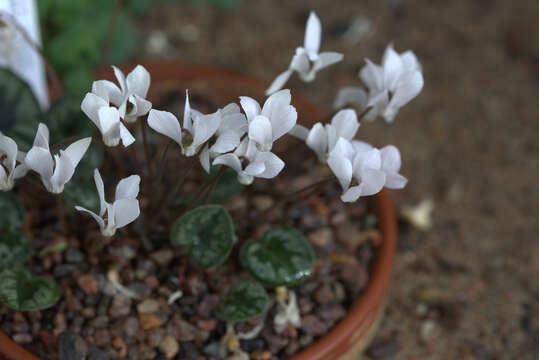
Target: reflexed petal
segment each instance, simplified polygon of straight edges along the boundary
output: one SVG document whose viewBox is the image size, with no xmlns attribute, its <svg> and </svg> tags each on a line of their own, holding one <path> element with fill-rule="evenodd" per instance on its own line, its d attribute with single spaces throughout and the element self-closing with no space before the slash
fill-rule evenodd
<svg viewBox="0 0 539 360">
<path fill-rule="evenodd" d="M 296 53 L 293 57 L 290 64 L 290 69 L 297 71 L 300 74 L 305 76 L 310 71 L 311 65 L 309 58 L 307 54 L 303 48 L 298 48 L 297 50 L 296 48 Z"/>
<path fill-rule="evenodd" d="M 282 105 L 284 106 L 278 107 L 274 110 L 270 119 L 271 124 L 272 140 L 273 142 L 289 132 L 295 125 L 297 120 L 297 112 L 294 106 L 290 105 Z"/>
<path fill-rule="evenodd" d="M 351 142 L 346 139 L 342 138 L 339 138 L 333 149 L 331 150 L 329 155 L 331 156 L 342 157 L 346 158 L 351 161 L 355 155 L 355 151 L 353 146 Z"/>
<path fill-rule="evenodd" d="M 369 59 L 365 59 L 366 64 L 360 71 L 359 76 L 362 81 L 366 84 L 370 91 L 379 92 L 384 88 L 384 72 L 382 67 L 373 63 Z"/>
<path fill-rule="evenodd" d="M 122 143 L 124 147 L 128 147 L 130 145 L 135 142 L 135 139 L 126 127 L 121 123 L 120 124 L 120 137 L 122 141 Z"/>
<path fill-rule="evenodd" d="M 75 170 L 75 166 L 73 164 L 73 160 L 64 152 L 60 150 L 60 155 L 55 155 L 55 167 L 53 175 L 50 179 L 51 189 L 48 190 L 53 193 L 61 193 L 63 190 L 65 184 L 70 180 L 73 175 Z"/>
<path fill-rule="evenodd" d="M 341 200 L 344 202 L 353 202 L 357 201 L 360 196 L 365 194 L 362 194 L 363 185 L 361 183 L 360 185 L 351 187 L 347 190 L 341 195 Z"/>
<path fill-rule="evenodd" d="M 385 187 L 386 187 L 390 189 L 401 189 L 405 187 L 408 181 L 405 177 L 399 174 L 386 174 L 386 180 Z"/>
<path fill-rule="evenodd" d="M 101 230 L 103 230 L 105 226 L 104 220 L 99 216 L 93 212 L 84 208 L 80 206 L 75 206 L 75 209 L 78 211 L 86 213 L 92 216 L 98 224 Z"/>
<path fill-rule="evenodd" d="M 13 180 L 14 179 L 18 179 L 24 177 L 27 173 L 29 169 L 28 168 L 23 162 L 15 167 L 12 173 Z"/>
<path fill-rule="evenodd" d="M 109 133 L 112 129 L 117 128 L 119 133 L 120 116 L 119 112 L 116 108 L 112 107 L 103 107 L 98 110 L 99 128 L 102 133 Z"/>
<path fill-rule="evenodd" d="M 178 145 L 182 146 L 182 132 L 181 127 L 177 118 L 173 114 L 169 112 L 152 109 L 149 113 L 148 118 L 148 124 L 151 128 L 157 132 L 170 138 L 175 141 Z"/>
<path fill-rule="evenodd" d="M 207 144 L 203 149 L 199 157 L 201 165 L 206 172 L 209 173 L 210 171 L 210 154 L 209 147 Z"/>
<path fill-rule="evenodd" d="M 387 173 L 398 173 L 401 167 L 401 156 L 399 151 L 394 145 L 389 145 L 384 147 L 380 150 L 382 165 L 381 169 Z"/>
<path fill-rule="evenodd" d="M 285 164 L 278 156 L 273 153 L 269 152 L 260 152 L 256 155 L 255 160 L 257 162 L 264 162 L 264 171 L 256 176 L 262 178 L 270 179 L 275 177 L 281 172 L 285 165 Z M 248 173 L 246 168 L 245 172 Z"/>
<path fill-rule="evenodd" d="M 377 170 L 381 169 L 381 155 L 379 150 L 373 147 L 371 150 L 364 152 L 360 152 L 356 153 L 353 162 L 353 166 L 354 172 L 356 176 L 362 176 L 363 172 L 369 169 L 373 169 Z"/>
<path fill-rule="evenodd" d="M 150 84 L 151 78 L 149 73 L 142 65 L 137 65 L 128 75 L 126 80 L 127 88 L 130 94 L 135 94 L 142 98 L 146 97 Z"/>
<path fill-rule="evenodd" d="M 409 50 L 400 54 L 401 59 L 403 66 L 403 72 L 412 72 L 417 70 L 421 71 L 421 65 L 418 60 L 415 54 L 410 50 Z"/>
<path fill-rule="evenodd" d="M 326 131 L 324 127 L 321 123 L 316 123 L 309 132 L 308 136 L 306 140 L 306 145 L 312 149 L 317 155 L 320 161 L 325 162 L 328 149 L 328 137 Z"/>
<path fill-rule="evenodd" d="M 260 176 L 266 169 L 265 165 L 263 161 L 259 161 L 261 162 L 252 162 L 245 168 L 244 173 L 251 176 Z"/>
<path fill-rule="evenodd" d="M 274 112 L 275 112 L 280 108 L 291 104 L 291 94 L 289 89 L 284 89 L 275 93 L 268 97 L 268 98 L 265 102 L 260 115 L 263 115 L 270 119 L 272 118 Z"/>
<path fill-rule="evenodd" d="M 215 134 L 219 127 L 221 123 L 221 117 L 219 111 L 209 114 L 200 116 L 193 120 L 193 141 L 192 146 L 196 147 L 201 145 L 207 141 Z"/>
<path fill-rule="evenodd" d="M 386 176 L 384 172 L 379 170 L 369 169 L 363 172 L 361 176 L 362 196 L 368 196 L 373 195 L 381 191 L 384 185 L 386 180 Z"/>
<path fill-rule="evenodd" d="M 309 130 L 305 127 L 301 125 L 296 124 L 289 132 L 288 134 L 297 138 L 303 141 L 305 141 L 307 138 L 309 134 Z"/>
<path fill-rule="evenodd" d="M 152 107 L 152 103 L 136 94 L 131 97 L 132 98 L 135 105 L 136 109 L 135 115 L 138 117 L 146 115 L 150 110 Z"/>
<path fill-rule="evenodd" d="M 213 162 L 213 165 L 224 165 L 229 167 L 233 169 L 238 173 L 242 173 L 242 167 L 241 162 L 238 156 L 228 153 L 230 154 L 227 154 L 221 155 L 215 158 Z"/>
<path fill-rule="evenodd" d="M 0 156 L 5 155 L 6 159 L 2 162 L 0 160 L 0 167 L 2 167 L 2 164 L 8 164 L 7 169 L 10 173 L 13 171 L 16 163 L 18 152 L 18 147 L 14 140 L 4 135 L 0 132 Z"/>
<path fill-rule="evenodd" d="M 140 183 L 140 177 L 137 175 L 132 175 L 119 181 L 116 188 L 115 195 L 115 200 L 130 199 L 134 199 L 138 196 Z"/>
<path fill-rule="evenodd" d="M 287 82 L 292 74 L 292 70 L 288 69 L 287 69 L 276 77 L 271 84 L 265 91 L 265 95 L 268 96 L 278 91 L 283 88 L 283 87 Z"/>
<path fill-rule="evenodd" d="M 123 94 L 125 95 L 127 91 L 127 86 L 125 76 L 121 70 L 115 66 L 112 66 L 114 73 L 119 84 L 120 84 L 120 88 Z"/>
<path fill-rule="evenodd" d="M 107 203 L 105 199 L 104 188 L 104 184 L 102 178 L 98 169 L 96 168 L 94 171 L 94 180 L 98 193 L 100 200 L 100 216 L 103 216 L 106 210 L 107 204 Z"/>
<path fill-rule="evenodd" d="M 107 107 L 109 102 L 116 106 L 120 106 L 124 99 L 124 97 L 121 91 L 115 84 L 110 81 L 106 80 L 99 80 L 93 82 L 92 87 L 92 93 L 103 99 L 107 102 Z"/>
<path fill-rule="evenodd" d="M 193 118 L 189 100 L 189 94 L 187 88 L 186 90 L 186 94 L 184 108 L 183 127 L 188 131 L 192 133 L 193 131 L 192 122 L 192 118 Z"/>
<path fill-rule="evenodd" d="M 352 165 L 349 159 L 341 156 L 330 156 L 328 159 L 328 164 L 330 168 L 339 181 L 342 188 L 345 192 L 349 188 L 352 178 Z"/>
<path fill-rule="evenodd" d="M 98 117 L 98 112 L 100 108 L 105 107 L 109 107 L 109 103 L 102 98 L 92 93 L 87 93 L 81 105 L 81 109 L 92 122 L 99 128 L 100 128 Z"/>
<path fill-rule="evenodd" d="M 393 92 L 397 82 L 403 71 L 403 63 L 398 53 L 394 50 L 392 45 L 388 45 L 382 59 L 382 64 L 384 71 L 384 87 Z"/>
<path fill-rule="evenodd" d="M 44 124 L 43 123 L 39 123 L 36 135 L 34 141 L 33 146 L 35 147 L 39 147 L 44 148 L 48 150 L 49 148 L 49 131 L 48 127 Z"/>
<path fill-rule="evenodd" d="M 320 54 L 319 55 L 315 62 L 313 67 L 314 71 L 317 71 L 334 64 L 343 60 L 344 55 L 340 53 L 334 52 L 324 52 Z"/>
<path fill-rule="evenodd" d="M 25 160 L 25 165 L 30 169 L 38 173 L 42 178 L 49 179 L 52 177 L 53 173 L 54 164 L 52 156 L 48 149 L 43 148 L 39 147 L 33 147 L 27 154 Z"/>
<path fill-rule="evenodd" d="M 351 109 L 344 109 L 336 113 L 332 119 L 331 124 L 335 130 L 337 137 L 342 137 L 348 140 L 350 140 L 355 137 L 357 131 L 360 125 L 358 121 L 356 112 Z"/>
<path fill-rule="evenodd" d="M 67 154 L 71 160 L 74 168 L 76 167 L 86 152 L 92 140 L 90 136 L 82 139 L 75 142 L 70 145 L 65 149 L 64 154 Z"/>
<path fill-rule="evenodd" d="M 421 72 L 417 71 L 413 73 L 408 73 L 403 76 L 399 81 L 397 85 L 394 93 L 389 104 L 389 107 L 402 107 L 418 95 L 421 91 L 423 87 L 424 83 L 423 76 Z"/>
<path fill-rule="evenodd" d="M 252 121 L 257 116 L 261 113 L 261 108 L 258 102 L 255 100 L 249 97 L 245 96 L 240 96 L 240 103 L 243 110 L 244 111 L 248 121 Z"/>
<path fill-rule="evenodd" d="M 352 145 L 353 147 L 355 152 L 364 152 L 369 151 L 373 149 L 373 146 L 365 142 L 356 140 L 354 140 L 352 141 Z"/>
<path fill-rule="evenodd" d="M 367 94 L 365 90 L 361 88 L 357 87 L 346 87 L 339 90 L 333 104 L 334 109 L 338 109 L 348 105 L 355 105 L 362 109 L 366 108 L 368 100 Z"/>
<path fill-rule="evenodd" d="M 260 115 L 250 122 L 249 127 L 249 139 L 250 139 L 258 143 L 262 148 L 266 149 L 271 148 L 272 140 L 272 126 L 268 118 L 264 116 Z"/>
<path fill-rule="evenodd" d="M 389 100 L 389 95 L 387 90 L 384 90 L 378 93 L 373 93 L 369 95 L 369 100 L 367 106 L 375 108 L 374 109 L 374 111 L 380 111 L 384 110 L 384 108 L 388 106 Z"/>
<path fill-rule="evenodd" d="M 225 153 L 234 150 L 240 143 L 240 135 L 236 132 L 232 130 L 227 130 L 219 135 L 215 143 L 211 148 L 211 151 L 215 153 Z"/>
<path fill-rule="evenodd" d="M 114 202 L 113 207 L 113 215 L 116 228 L 120 228 L 125 226 L 137 219 L 140 214 L 139 201 L 135 199 L 123 199 Z"/>
<path fill-rule="evenodd" d="M 309 17 L 307 21 L 305 34 L 304 41 L 304 46 L 307 51 L 314 53 L 318 53 L 320 47 L 321 39 L 321 35 L 322 29 L 320 20 L 315 12 L 311 11 Z"/>
</svg>

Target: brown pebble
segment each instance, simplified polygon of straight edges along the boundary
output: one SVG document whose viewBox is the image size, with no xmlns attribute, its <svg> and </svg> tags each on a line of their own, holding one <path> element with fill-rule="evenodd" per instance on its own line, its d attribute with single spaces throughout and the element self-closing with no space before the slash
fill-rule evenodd
<svg viewBox="0 0 539 360">
<path fill-rule="evenodd" d="M 328 331 L 327 325 L 314 315 L 306 315 L 302 320 L 301 329 L 305 332 L 312 335 L 317 336 L 323 335 Z"/>
<path fill-rule="evenodd" d="M 159 287 L 160 283 L 157 277 L 153 275 L 149 275 L 144 279 L 144 283 L 151 289 L 155 289 Z"/>
<path fill-rule="evenodd" d="M 198 328 L 209 332 L 213 331 L 216 328 L 217 324 L 217 320 L 215 319 L 210 318 L 208 319 L 198 319 L 196 323 Z"/>
<path fill-rule="evenodd" d="M 110 332 L 106 329 L 97 329 L 94 334 L 94 338 L 95 344 L 99 347 L 103 347 L 109 344 L 111 340 Z"/>
<path fill-rule="evenodd" d="M 137 305 L 137 309 L 138 313 L 155 313 L 159 308 L 159 304 L 156 300 L 149 298 L 150 299 L 146 299 Z"/>
<path fill-rule="evenodd" d="M 145 330 L 148 330 L 161 326 L 163 322 L 162 321 L 159 317 L 152 313 L 142 313 L 138 315 L 138 316 L 140 323 L 140 327 Z"/>
<path fill-rule="evenodd" d="M 159 350 L 169 359 L 171 359 L 175 357 L 179 351 L 179 345 L 175 338 L 170 335 L 166 335 L 159 345 Z"/>
<path fill-rule="evenodd" d="M 271 360 L 272 356 L 271 351 L 267 350 L 257 350 L 249 355 L 252 360 Z"/>
<path fill-rule="evenodd" d="M 30 334 L 26 333 L 23 334 L 19 333 L 13 335 L 13 341 L 18 344 L 28 344 L 32 342 L 33 340 L 32 336 Z"/>
<path fill-rule="evenodd" d="M 359 230 L 359 226 L 352 223 L 345 223 L 340 225 L 337 229 L 337 240 L 342 244 L 349 250 L 354 250 L 362 241 Z"/>
<path fill-rule="evenodd" d="M 331 303 L 335 301 L 335 295 L 330 284 L 326 283 L 325 283 L 318 287 L 313 294 L 313 298 L 320 304 L 327 304 Z"/>
<path fill-rule="evenodd" d="M 165 329 L 161 328 L 155 328 L 150 331 L 148 335 L 147 340 L 148 345 L 154 348 L 158 347 L 165 336 Z"/>
<path fill-rule="evenodd" d="M 342 265 L 347 264 L 352 264 L 357 263 L 357 259 L 352 255 L 348 253 L 340 252 L 333 252 L 329 254 L 329 257 L 332 262 L 336 264 Z"/>
<path fill-rule="evenodd" d="M 117 336 L 113 338 L 112 342 L 112 346 L 116 349 L 118 357 L 123 358 L 125 358 L 127 354 L 127 346 L 125 342 L 122 337 Z"/>
<path fill-rule="evenodd" d="M 82 275 L 77 278 L 77 283 L 82 290 L 87 294 L 97 294 L 99 291 L 99 284 L 97 278 L 92 275 L 88 274 L 86 275 Z"/>
<path fill-rule="evenodd" d="M 55 327 L 53 331 L 54 335 L 57 336 L 61 333 L 67 329 L 65 313 L 61 312 L 57 312 L 55 316 Z"/>
<path fill-rule="evenodd" d="M 328 227 L 323 227 L 309 234 L 308 239 L 310 243 L 317 247 L 324 248 L 330 245 L 334 240 L 334 233 L 332 229 Z"/>
<path fill-rule="evenodd" d="M 380 342 L 375 343 L 367 350 L 367 354 L 372 358 L 376 359 L 394 356 L 398 352 L 400 348 L 399 342 L 395 338 L 390 340 L 384 340 Z"/>
</svg>

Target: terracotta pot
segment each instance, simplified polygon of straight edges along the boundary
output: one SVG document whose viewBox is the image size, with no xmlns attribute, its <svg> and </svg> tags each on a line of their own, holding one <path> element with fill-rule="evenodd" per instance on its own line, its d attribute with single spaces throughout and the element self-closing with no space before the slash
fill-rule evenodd
<svg viewBox="0 0 539 360">
<path fill-rule="evenodd" d="M 351 308 L 346 316 L 326 335 L 292 358 L 294 360 L 357 360 L 362 352 L 370 343 L 378 327 L 384 311 L 386 294 L 390 279 L 396 247 L 396 222 L 389 194 L 385 190 L 371 198 L 371 205 L 378 218 L 378 224 L 383 240 L 380 246 L 376 248 L 369 282 L 362 295 Z M 207 67 L 173 64 L 144 64 L 152 76 L 152 84 L 150 90 L 151 101 L 162 100 L 165 94 L 176 90 L 181 97 L 185 88 L 189 88 L 192 93 L 206 94 L 220 106 L 236 100 L 239 95 L 247 95 L 262 100 L 267 83 L 255 78 L 227 71 Z M 326 114 L 321 109 L 293 93 L 292 100 L 298 111 L 298 117 L 303 125 L 309 125 L 322 120 Z M 40 360 L 12 341 L 4 334 L 0 332 L 0 360 Z M 112 70 L 106 69 L 98 72 L 97 78 L 113 78 Z M 122 69 L 129 71 L 133 66 Z"/>
</svg>

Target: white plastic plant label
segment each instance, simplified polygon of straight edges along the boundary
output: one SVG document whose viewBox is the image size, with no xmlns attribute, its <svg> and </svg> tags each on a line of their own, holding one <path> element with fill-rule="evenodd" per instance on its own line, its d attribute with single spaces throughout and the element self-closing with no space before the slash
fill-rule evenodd
<svg viewBox="0 0 539 360">
<path fill-rule="evenodd" d="M 0 23 L 0 67 L 6 67 L 10 69 L 27 82 L 33 90 L 43 110 L 49 107 L 49 98 L 44 65 L 40 55 L 24 37 L 13 25 Z M 22 27 L 34 44 L 41 46 L 41 39 L 39 25 L 39 20 L 37 11 L 36 0 L 0 0 L 0 12 L 8 13 L 14 18 L 18 25 Z"/>
</svg>

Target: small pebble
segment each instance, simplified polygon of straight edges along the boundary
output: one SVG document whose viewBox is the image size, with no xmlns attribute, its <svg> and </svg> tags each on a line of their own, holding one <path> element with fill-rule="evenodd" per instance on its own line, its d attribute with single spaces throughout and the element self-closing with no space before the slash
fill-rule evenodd
<svg viewBox="0 0 539 360">
<path fill-rule="evenodd" d="M 159 345 L 159 350 L 164 353 L 164 354 L 168 359 L 172 359 L 173 358 L 178 354 L 179 350 L 179 345 L 175 338 L 171 335 L 167 335 L 161 342 Z"/>
<path fill-rule="evenodd" d="M 137 305 L 137 309 L 138 313 L 152 313 L 156 312 L 159 308 L 159 303 L 154 299 L 149 298 L 143 301 Z"/>
<path fill-rule="evenodd" d="M 334 233 L 332 229 L 328 227 L 323 227 L 309 234 L 308 239 L 309 240 L 311 244 L 320 248 L 324 248 L 330 245 L 334 240 Z"/>
<path fill-rule="evenodd" d="M 379 359 L 393 356 L 397 354 L 400 349 L 400 345 L 397 339 L 393 339 L 389 340 L 385 340 L 371 345 L 367 351 L 368 356 L 374 359 Z"/>
<path fill-rule="evenodd" d="M 162 320 L 156 315 L 152 313 L 146 314 L 143 313 L 138 315 L 140 324 L 140 327 L 145 330 L 149 330 L 160 326 L 163 324 Z"/>
<path fill-rule="evenodd" d="M 97 294 L 99 290 L 99 283 L 96 277 L 90 274 L 85 274 L 87 275 L 82 275 L 77 278 L 77 283 L 82 290 L 87 294 Z"/>
</svg>

